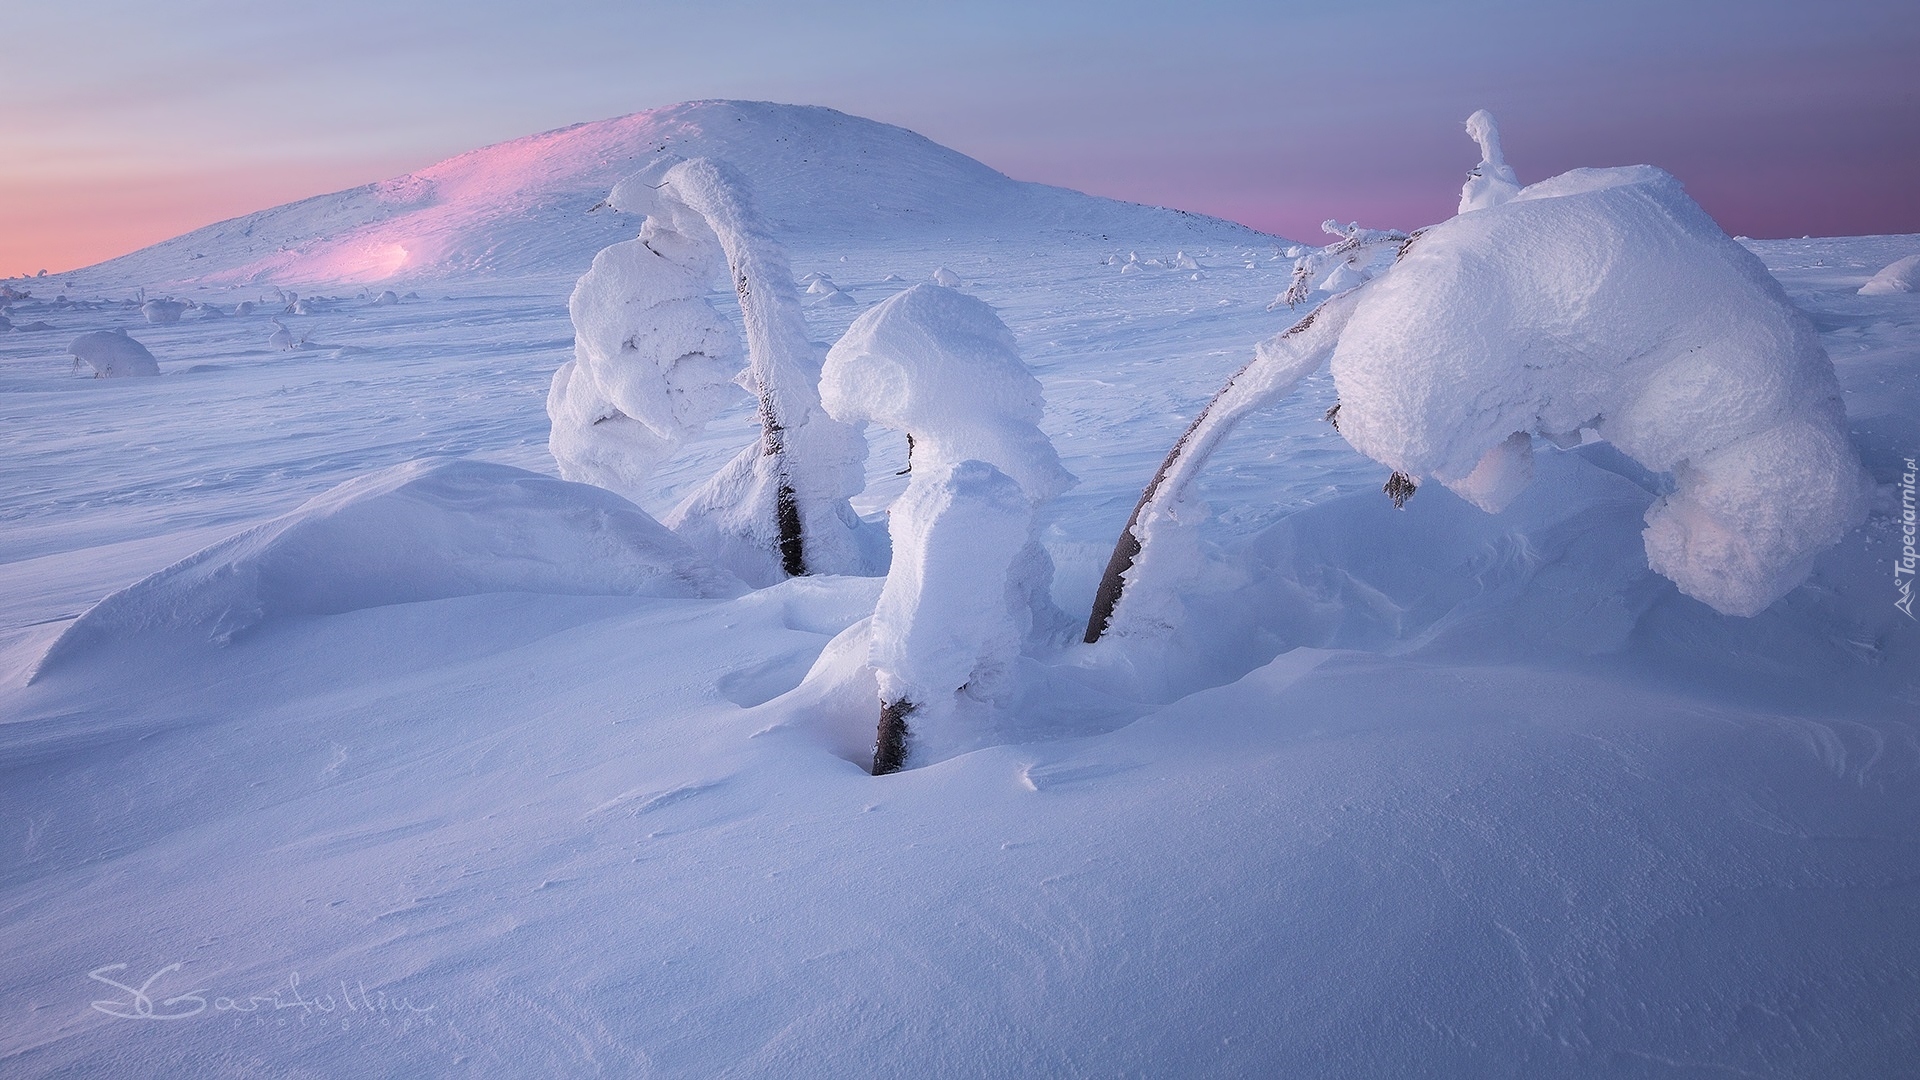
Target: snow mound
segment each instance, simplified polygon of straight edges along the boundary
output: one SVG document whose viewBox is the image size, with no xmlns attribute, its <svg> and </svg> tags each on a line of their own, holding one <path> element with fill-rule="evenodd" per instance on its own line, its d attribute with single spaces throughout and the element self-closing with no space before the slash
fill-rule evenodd
<svg viewBox="0 0 1920 1080">
<path fill-rule="evenodd" d="M 69 346 L 68 353 L 92 367 L 98 377 L 157 376 L 159 372 L 155 358 L 143 345 L 126 335 L 123 330 L 89 332 L 79 336 Z"/>
<path fill-rule="evenodd" d="M 1048 500 L 1075 482 L 1038 424 L 1044 411 L 1043 389 L 1020 358 L 1014 336 L 986 302 L 949 288 L 923 282 L 863 313 L 829 352 L 821 377 L 821 400 L 829 414 L 849 423 L 875 422 L 914 436 L 914 462 L 982 460 L 1013 477 L 1035 502 Z"/>
<path fill-rule="evenodd" d="M 108 642 L 157 631 L 187 631 L 222 644 L 268 621 L 493 592 L 680 597 L 731 596 L 744 590 L 737 580 L 713 568 L 642 510 L 609 492 L 502 465 L 459 459 L 413 461 L 347 482 L 276 519 L 230 537 L 103 599 L 66 629 L 44 654 L 34 677 Z"/>
<path fill-rule="evenodd" d="M 1886 295 L 1920 291 L 1920 255 L 1913 255 L 1898 260 L 1884 267 L 1858 290 L 1859 295 Z"/>
<path fill-rule="evenodd" d="M 1649 509 L 1644 539 L 1650 565 L 1724 614 L 1755 615 L 1804 579 L 1812 554 L 1834 543 L 1865 515 L 1864 473 L 1849 439 L 1834 370 L 1813 328 L 1755 256 L 1726 236 L 1668 173 L 1642 166 L 1569 172 L 1427 230 L 1409 245 L 1397 266 L 1364 290 L 1332 358 L 1341 433 L 1361 452 L 1411 477 L 1434 477 L 1486 510 L 1497 511 L 1525 484 L 1533 433 L 1569 446 L 1591 431 L 1656 473 L 1671 473 L 1676 489 Z"/>
</svg>

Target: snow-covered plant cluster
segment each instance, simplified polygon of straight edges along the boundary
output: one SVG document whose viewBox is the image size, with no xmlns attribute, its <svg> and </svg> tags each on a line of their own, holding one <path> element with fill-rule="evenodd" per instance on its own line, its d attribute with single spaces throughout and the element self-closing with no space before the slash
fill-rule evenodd
<svg viewBox="0 0 1920 1080">
<path fill-rule="evenodd" d="M 1193 526 L 1208 513 L 1190 491 L 1212 452 L 1240 420 L 1329 363 L 1340 401 L 1328 418 L 1353 447 L 1392 470 L 1384 490 L 1400 507 L 1430 478 L 1487 512 L 1499 513 L 1532 481 L 1536 437 L 1564 448 L 1604 439 L 1671 485 L 1646 514 L 1648 565 L 1721 613 L 1754 615 L 1803 580 L 1812 558 L 1864 515 L 1864 475 L 1848 438 L 1832 367 L 1811 327 L 1756 258 L 1723 234 L 1670 175 L 1650 167 L 1577 170 L 1523 189 L 1504 157 L 1493 118 L 1482 110 L 1466 121 L 1483 157 L 1463 186 L 1458 216 L 1413 234 L 1326 222 L 1334 243 L 1295 256 L 1292 287 L 1275 304 L 1327 298 L 1287 330 L 1260 344 L 1174 445 L 1136 505 L 1100 584 L 1084 638 L 1159 636 L 1183 621 L 1182 597 L 1206 571 Z M 863 313 L 821 362 L 807 338 L 798 287 L 741 180 L 715 161 L 665 161 L 620 184 L 609 203 L 647 216 L 638 239 L 603 250 L 572 295 L 577 356 L 556 374 L 548 405 L 562 474 L 638 496 L 652 467 L 711 417 L 740 359 L 734 330 L 706 297 L 723 271 L 741 300 L 748 366 L 739 379 L 759 399 L 763 436 L 670 514 L 666 524 L 719 565 L 757 586 L 800 574 L 871 571 L 848 499 L 863 487 L 864 425 L 881 424 L 909 437 L 911 481 L 891 510 L 891 568 L 866 632 L 864 668 L 880 692 L 876 773 L 965 744 L 966 713 L 1008 701 L 1021 652 L 1061 628 L 1049 595 L 1053 565 L 1034 533 L 1034 511 L 1073 482 L 1039 425 L 1043 397 L 1010 332 L 988 305 L 953 289 L 946 270 Z M 842 292 L 823 274 L 807 284 L 816 299 Z"/>
<path fill-rule="evenodd" d="M 869 661 L 878 679 L 882 713 L 873 771 L 891 772 L 907 763 L 912 743 L 950 744 L 958 741 L 954 717 L 973 703 L 999 701 L 1010 689 L 1008 675 L 1028 637 L 1055 629 L 1061 618 L 1049 597 L 1054 565 L 1033 534 L 1033 510 L 1075 482 L 1038 425 L 1044 406 L 1040 385 L 1020 359 L 1012 333 L 986 303 L 930 282 L 914 286 L 861 315 L 827 355 L 821 397 L 830 414 L 850 424 L 876 423 L 912 435 L 911 482 L 891 511 L 892 563 L 871 623 Z"/>
</svg>

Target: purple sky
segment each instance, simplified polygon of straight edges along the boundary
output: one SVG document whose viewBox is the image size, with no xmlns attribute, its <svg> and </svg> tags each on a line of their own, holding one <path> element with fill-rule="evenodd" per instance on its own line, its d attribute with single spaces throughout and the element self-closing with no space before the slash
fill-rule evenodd
<svg viewBox="0 0 1920 1080">
<path fill-rule="evenodd" d="M 340 2 L 311 6 L 77 1 L 10 12 L 0 62 L 0 274 L 88 264 L 226 217 L 408 171 L 489 142 L 692 98 L 731 97 L 823 104 L 912 128 L 1018 177 L 1225 216 L 1303 240 L 1327 217 L 1408 228 L 1447 216 L 1474 151 L 1458 125 L 1476 107 L 1493 109 L 1523 182 L 1579 165 L 1658 164 L 1676 173 L 1729 232 L 1758 236 L 1920 231 L 1920 4 L 1874 0 L 1622 0 L 1612 3 L 1366 0 L 1317 3 L 974 2 L 939 6 L 845 0 L 826 5 L 727 0 L 687 3 Z"/>
</svg>

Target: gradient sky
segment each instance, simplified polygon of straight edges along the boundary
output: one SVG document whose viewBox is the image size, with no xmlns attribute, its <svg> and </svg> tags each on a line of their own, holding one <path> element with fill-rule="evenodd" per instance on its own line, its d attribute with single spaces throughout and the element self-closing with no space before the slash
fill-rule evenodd
<svg viewBox="0 0 1920 1080">
<path fill-rule="evenodd" d="M 704 3 L 446 2 L 287 4 L 67 0 L 13 7 L 0 22 L 0 274 L 84 266 L 224 218 L 414 170 L 467 149 L 565 125 L 701 97 L 816 103 L 908 127 L 1017 177 L 1229 217 L 1285 236 L 1312 238 L 1325 217 L 1410 228 L 1450 215 L 1463 172 L 1478 159 L 1459 122 L 1476 107 L 1495 111 L 1512 164 L 1527 182 L 1579 165 L 1654 163 L 1675 172 L 1730 233 L 1761 236 L 1920 232 L 1920 4 L 1910 0 L 1529 0 L 1324 0 L 1320 2 L 916 2 L 713 0 Z"/>
</svg>

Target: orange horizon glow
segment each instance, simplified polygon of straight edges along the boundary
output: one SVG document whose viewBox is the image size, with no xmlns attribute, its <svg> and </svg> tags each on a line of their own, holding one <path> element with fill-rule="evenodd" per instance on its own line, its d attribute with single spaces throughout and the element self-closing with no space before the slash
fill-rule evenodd
<svg viewBox="0 0 1920 1080">
<path fill-rule="evenodd" d="M 228 219 L 399 175 L 422 163 L 364 159 L 325 163 L 252 164 L 247 167 L 152 173 L 136 177 L 116 176 L 23 179 L 0 175 L 0 278 L 34 275 L 43 268 L 52 276 L 82 269 Z"/>
</svg>

